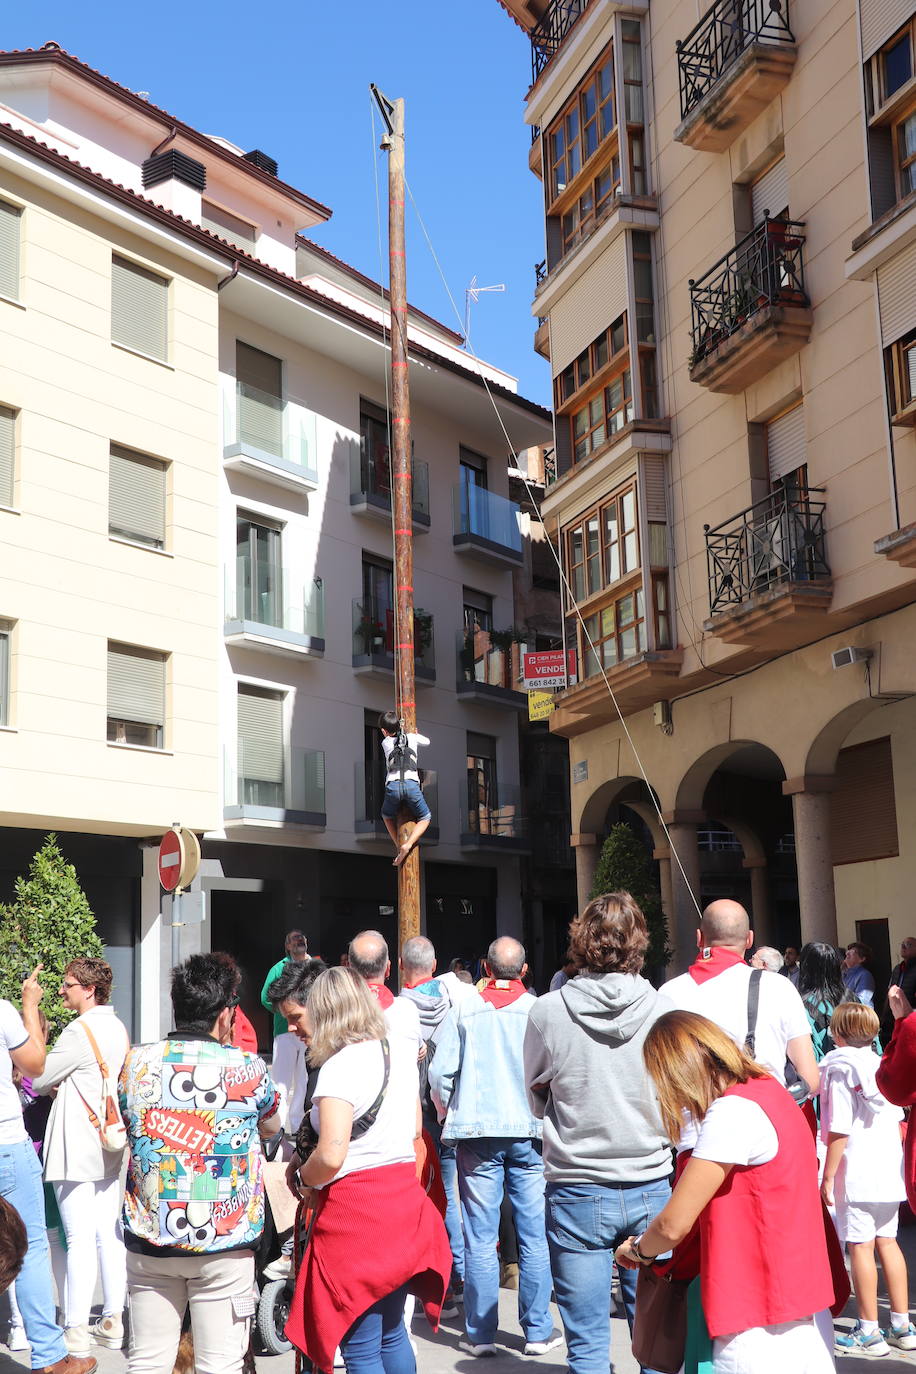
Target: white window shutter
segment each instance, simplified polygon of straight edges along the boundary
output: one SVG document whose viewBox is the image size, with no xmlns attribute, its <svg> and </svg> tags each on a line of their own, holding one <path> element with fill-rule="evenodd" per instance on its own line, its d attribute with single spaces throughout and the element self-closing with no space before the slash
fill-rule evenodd
<svg viewBox="0 0 916 1374">
<path fill-rule="evenodd" d="M 283 695 L 240 688 L 238 695 L 238 745 L 239 749 L 238 772 L 241 777 L 261 782 L 282 784 L 284 780 Z"/>
<path fill-rule="evenodd" d="M 168 280 L 125 259 L 114 256 L 112 262 L 112 341 L 154 358 L 165 361 L 167 357 Z"/>
<path fill-rule="evenodd" d="M 0 200 L 0 295 L 18 301 L 19 295 L 21 211 L 16 207 Z"/>
<path fill-rule="evenodd" d="M 769 475 L 771 484 L 806 463 L 806 454 L 804 406 L 800 405 L 767 425 L 767 444 Z"/>
<path fill-rule="evenodd" d="M 11 506 L 13 499 L 14 468 L 15 460 L 15 434 L 16 412 L 9 408 L 0 406 L 0 506 Z"/>
<path fill-rule="evenodd" d="M 108 719 L 123 720 L 160 727 L 164 726 L 165 704 L 165 660 L 162 654 L 152 651 L 109 642 L 108 651 Z"/>
<path fill-rule="evenodd" d="M 8 622 L 0 621 L 0 725 L 9 725 L 10 645 L 10 627 Z"/>
<path fill-rule="evenodd" d="M 238 392 L 239 441 L 278 457 L 283 457 L 282 361 L 246 344 L 238 341 L 236 363 Z"/>
<path fill-rule="evenodd" d="M 110 456 L 109 495 L 109 530 L 112 534 L 146 543 L 157 548 L 164 547 L 165 529 L 165 464 L 112 444 Z"/>
<path fill-rule="evenodd" d="M 782 157 L 775 163 L 754 182 L 751 189 L 752 207 L 752 219 L 755 226 L 763 222 L 764 212 L 768 211 L 771 218 L 779 216 L 789 206 L 788 177 L 786 159 Z"/>
</svg>

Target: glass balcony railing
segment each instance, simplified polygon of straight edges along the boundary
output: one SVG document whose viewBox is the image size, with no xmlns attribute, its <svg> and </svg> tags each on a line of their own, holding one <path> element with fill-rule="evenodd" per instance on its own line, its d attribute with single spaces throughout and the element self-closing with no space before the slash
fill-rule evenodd
<svg viewBox="0 0 916 1374">
<path fill-rule="evenodd" d="M 326 814 L 325 751 L 295 746 L 284 751 L 273 738 L 262 741 L 239 740 L 235 749 L 227 749 L 224 756 L 224 806 L 227 819 L 255 822 L 259 820 L 277 821 L 323 828 Z"/>
<path fill-rule="evenodd" d="M 228 462 L 257 464 L 260 472 L 268 478 L 300 486 L 318 486 L 316 416 L 297 403 L 270 395 L 246 383 L 224 379 L 223 400 L 224 457 Z"/>
<path fill-rule="evenodd" d="M 514 561 L 522 561 L 522 540 L 520 526 L 520 509 L 517 504 L 483 487 L 462 483 L 453 488 L 454 544 L 458 547 L 474 547 L 482 552 L 488 548 Z"/>
<path fill-rule="evenodd" d="M 527 819 L 524 814 L 521 791 L 518 786 L 501 784 L 488 789 L 486 796 L 482 795 L 475 781 L 470 780 L 460 785 L 459 796 L 461 838 L 464 845 L 498 845 L 503 842 L 519 844 L 526 841 L 528 832 Z"/>
<path fill-rule="evenodd" d="M 367 601 L 360 598 L 352 602 L 352 650 L 354 668 L 370 664 L 393 673 L 396 642 L 395 611 L 390 605 L 374 600 Z M 420 608 L 414 610 L 414 664 L 416 673 L 431 678 L 435 678 L 434 620 L 432 614 Z"/>
<path fill-rule="evenodd" d="M 368 506 L 382 512 L 390 513 L 392 500 L 391 489 L 391 474 L 387 452 L 373 459 L 366 453 L 361 445 L 353 442 L 350 455 L 351 506 Z M 412 458 L 412 517 L 415 524 L 430 525 L 429 481 L 428 464 L 424 459 Z"/>
<path fill-rule="evenodd" d="M 317 578 L 304 587 L 283 568 L 266 560 L 256 560 L 241 554 L 226 570 L 225 617 L 227 625 L 240 623 L 257 627 L 260 634 L 273 629 L 304 638 L 323 640 L 325 631 L 324 598 L 323 582 Z"/>
<path fill-rule="evenodd" d="M 507 691 L 520 692 L 520 670 L 525 646 L 514 641 L 506 642 L 499 632 L 476 629 L 462 632 L 458 634 L 458 690 L 472 690 L 476 685 L 503 689 Z"/>
</svg>

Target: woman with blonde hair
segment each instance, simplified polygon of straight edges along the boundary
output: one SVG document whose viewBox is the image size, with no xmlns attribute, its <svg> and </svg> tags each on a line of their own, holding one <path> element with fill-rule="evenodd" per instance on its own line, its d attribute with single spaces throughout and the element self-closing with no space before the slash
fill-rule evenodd
<svg viewBox="0 0 916 1374">
<path fill-rule="evenodd" d="M 648 1265 L 684 1241 L 698 1221 L 700 1236 L 700 1287 L 704 1314 L 713 1345 L 714 1374 L 769 1374 L 780 1365 L 794 1374 L 821 1374 L 834 1368 L 829 1320 L 822 1332 L 816 1320 L 835 1300 L 819 1192 L 815 1146 L 808 1126 L 786 1089 L 742 1051 L 725 1032 L 701 1015 L 675 1010 L 657 1020 L 646 1037 L 643 1060 L 656 1088 L 662 1119 L 672 1140 L 678 1141 L 687 1117 L 698 1123 L 698 1139 L 668 1203 L 639 1237 L 631 1237 L 615 1252 L 618 1263 L 630 1268 Z"/>
<path fill-rule="evenodd" d="M 307 1151 L 301 1130 L 299 1140 L 308 1157 L 294 1156 L 289 1173 L 316 1211 L 309 1246 L 299 1271 L 287 1334 L 318 1370 L 331 1371 L 336 1346 L 341 1348 L 349 1374 L 415 1374 L 415 1359 L 403 1320 L 405 1297 L 413 1292 L 422 1302 L 435 1329 L 453 1263 L 444 1221 L 417 1181 L 414 1142 L 421 1128 L 417 1061 L 409 1040 L 387 1039 L 383 1015 L 364 982 L 346 967 L 331 967 L 312 984 L 303 1018 L 310 1067 L 320 1069 L 305 1130 L 314 1147 Z"/>
</svg>

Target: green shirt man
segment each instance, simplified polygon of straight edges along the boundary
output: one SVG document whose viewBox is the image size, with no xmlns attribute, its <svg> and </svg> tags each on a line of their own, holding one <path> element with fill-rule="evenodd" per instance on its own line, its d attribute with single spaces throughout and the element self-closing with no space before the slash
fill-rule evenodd
<svg viewBox="0 0 916 1374">
<path fill-rule="evenodd" d="M 268 995 L 270 987 L 289 962 L 304 962 L 309 959 L 306 938 L 301 930 L 293 930 L 288 933 L 285 943 L 286 956 L 272 966 L 267 975 L 261 993 L 261 1004 L 267 1010 L 273 1012 L 273 1032 L 274 1038 L 288 1030 L 286 1019 L 278 1012 L 274 1011 Z"/>
</svg>

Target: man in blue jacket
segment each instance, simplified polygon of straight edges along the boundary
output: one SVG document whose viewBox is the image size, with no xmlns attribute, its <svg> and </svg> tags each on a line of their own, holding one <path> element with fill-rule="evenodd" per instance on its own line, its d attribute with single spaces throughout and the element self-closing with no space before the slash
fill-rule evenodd
<svg viewBox="0 0 916 1374">
<path fill-rule="evenodd" d="M 528 1019 L 535 1000 L 521 982 L 527 969 L 524 947 L 515 939 L 505 936 L 492 941 L 485 964 L 488 980 L 479 998 L 464 1000 L 443 1023 L 429 1071 L 430 1090 L 443 1124 L 442 1140 L 456 1145 L 459 1189 L 465 1229 L 465 1302 L 466 1336 L 460 1347 L 475 1356 L 495 1356 L 499 1289 L 498 1230 L 504 1187 L 508 1193 L 519 1243 L 519 1319 L 526 1337 L 525 1354 L 542 1355 L 562 1342 L 555 1332 L 550 1307 L 551 1277 L 544 1222 L 544 1179 L 540 1140 L 542 1128 L 527 1102 L 523 1064 L 523 1047 Z"/>
</svg>

